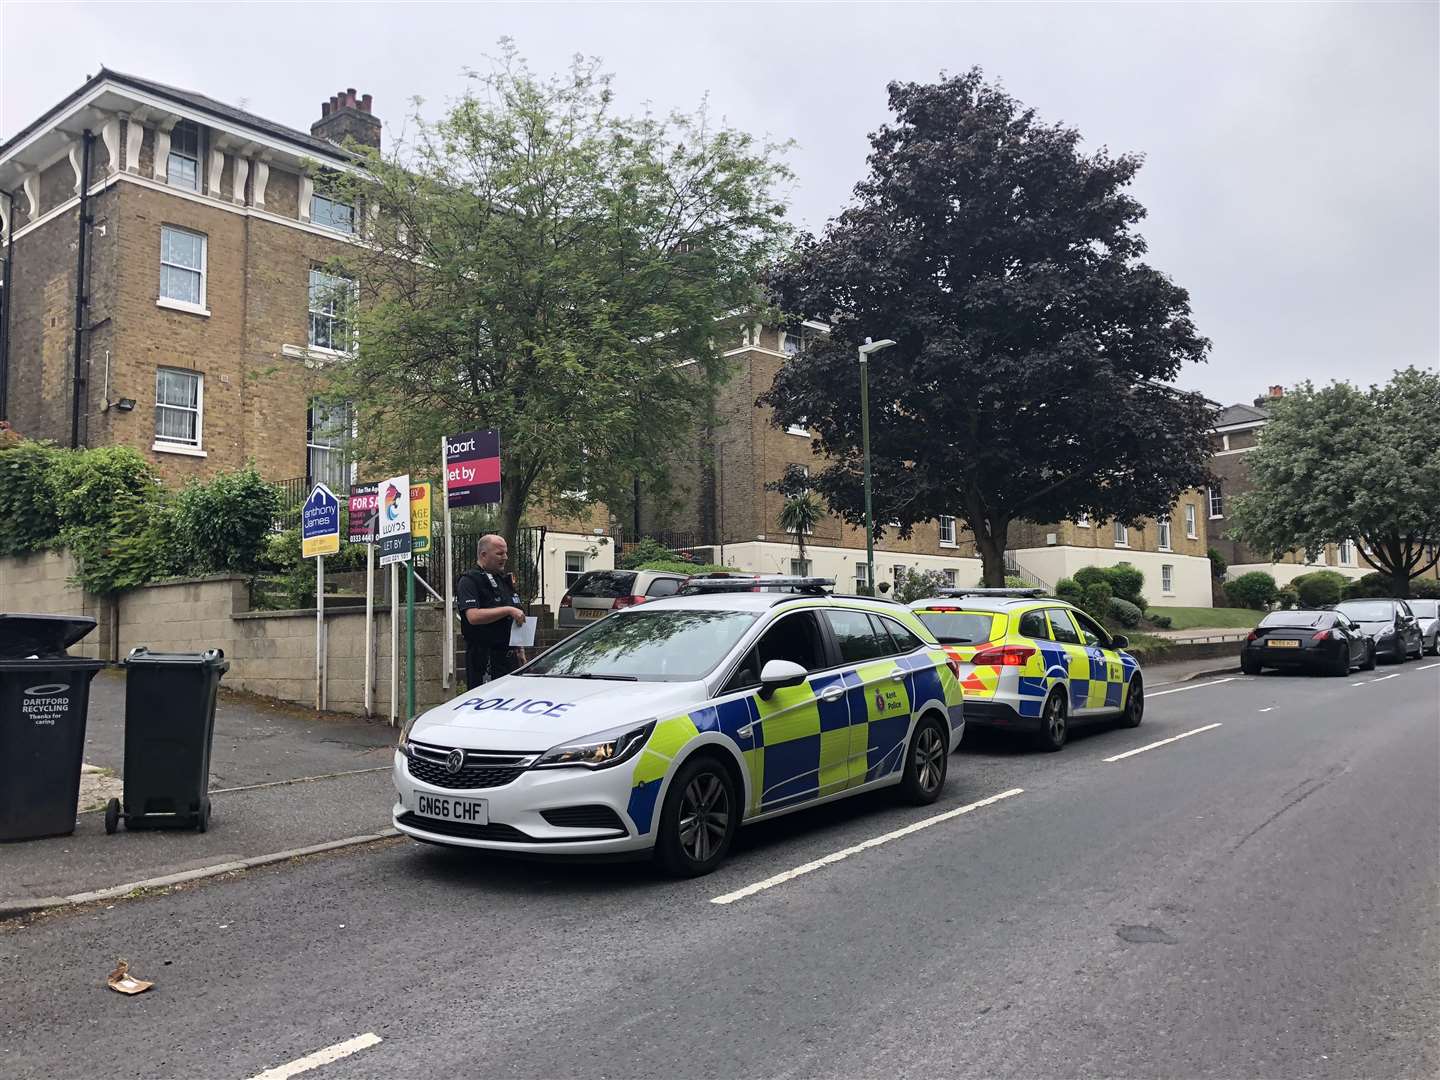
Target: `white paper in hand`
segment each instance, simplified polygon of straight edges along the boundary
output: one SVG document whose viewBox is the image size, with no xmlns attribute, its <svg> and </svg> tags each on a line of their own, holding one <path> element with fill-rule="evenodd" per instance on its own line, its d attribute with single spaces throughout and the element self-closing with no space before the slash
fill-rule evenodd
<svg viewBox="0 0 1440 1080">
<path fill-rule="evenodd" d="M 517 625 L 512 622 L 511 626 L 510 647 L 534 647 L 536 633 L 537 619 L 528 617 L 523 624 Z"/>
</svg>

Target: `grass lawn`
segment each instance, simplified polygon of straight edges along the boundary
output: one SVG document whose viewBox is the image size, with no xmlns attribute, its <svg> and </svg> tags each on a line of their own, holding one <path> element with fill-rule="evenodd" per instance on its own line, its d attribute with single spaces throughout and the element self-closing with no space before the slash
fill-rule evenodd
<svg viewBox="0 0 1440 1080">
<path fill-rule="evenodd" d="M 1222 607 L 1164 607 L 1152 606 L 1149 610 L 1157 614 L 1169 616 L 1172 620 L 1172 630 L 1185 630 L 1199 628 L 1253 628 L 1265 613 L 1251 609 Z"/>
</svg>

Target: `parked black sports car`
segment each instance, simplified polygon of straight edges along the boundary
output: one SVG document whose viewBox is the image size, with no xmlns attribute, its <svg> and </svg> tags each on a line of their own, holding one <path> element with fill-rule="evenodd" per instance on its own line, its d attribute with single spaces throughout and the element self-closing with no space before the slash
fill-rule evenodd
<svg viewBox="0 0 1440 1080">
<path fill-rule="evenodd" d="M 1346 675 L 1355 665 L 1369 671 L 1376 667 L 1376 642 L 1365 633 L 1343 612 L 1327 610 L 1289 610 L 1269 613 L 1248 636 L 1241 653 L 1241 668 L 1247 674 L 1259 674 L 1264 667 L 1321 671 L 1336 675 Z"/>
<path fill-rule="evenodd" d="M 1375 640 L 1378 653 L 1384 659 L 1402 664 L 1412 656 L 1417 659 L 1422 657 L 1424 649 L 1422 627 L 1405 600 L 1387 598 L 1346 600 L 1336 605 L 1334 610 L 1344 614 Z"/>
</svg>

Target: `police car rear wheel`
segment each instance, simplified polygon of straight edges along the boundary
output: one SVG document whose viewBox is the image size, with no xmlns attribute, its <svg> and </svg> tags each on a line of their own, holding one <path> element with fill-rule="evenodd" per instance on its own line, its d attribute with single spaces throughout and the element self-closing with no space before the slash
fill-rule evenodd
<svg viewBox="0 0 1440 1080">
<path fill-rule="evenodd" d="M 723 765 L 709 756 L 691 759 L 682 766 L 671 783 L 661 815 L 656 848 L 657 859 L 669 873 L 684 877 L 698 876 L 710 872 L 724 859 L 738 828 L 739 808 L 734 781 Z"/>
<path fill-rule="evenodd" d="M 907 754 L 900 792 L 905 801 L 919 806 L 936 801 L 944 785 L 948 766 L 948 757 L 945 736 L 938 720 L 932 716 L 926 716 L 920 721 L 913 736 Z"/>
<path fill-rule="evenodd" d="M 1068 738 L 1068 712 L 1064 696 L 1060 693 L 1053 693 L 1047 700 L 1042 713 L 1041 726 L 1037 741 L 1040 748 L 1051 752 L 1058 751 L 1063 748 Z"/>
</svg>

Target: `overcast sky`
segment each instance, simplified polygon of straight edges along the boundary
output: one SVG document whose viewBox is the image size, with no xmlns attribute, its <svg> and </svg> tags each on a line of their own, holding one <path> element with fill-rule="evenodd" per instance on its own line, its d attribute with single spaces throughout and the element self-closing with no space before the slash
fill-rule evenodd
<svg viewBox="0 0 1440 1080">
<path fill-rule="evenodd" d="M 1179 380 L 1225 403 L 1249 400 L 1271 383 L 1383 380 L 1398 365 L 1436 366 L 1440 350 L 1440 7 L 1434 3 L 1161 5 L 725 4 L 56 4 L 7 1 L 0 3 L 0 138 L 7 137 L 71 91 L 100 65 L 193 89 L 304 130 L 318 117 L 320 102 L 346 86 L 375 95 L 375 110 L 386 122 L 403 120 L 410 97 L 421 96 L 431 114 L 465 88 L 464 67 L 483 68 L 501 35 L 511 36 L 537 72 L 561 70 L 576 51 L 603 58 L 623 108 L 692 109 L 707 92 L 715 111 L 739 128 L 795 141 L 793 218 L 814 229 L 843 206 L 863 170 L 867 133 L 884 121 L 887 80 L 928 80 L 978 64 L 1043 116 L 1077 126 L 1089 144 L 1146 154 L 1135 192 L 1148 210 L 1149 259 L 1190 291 L 1197 323 L 1214 344 L 1210 361 Z"/>
</svg>

